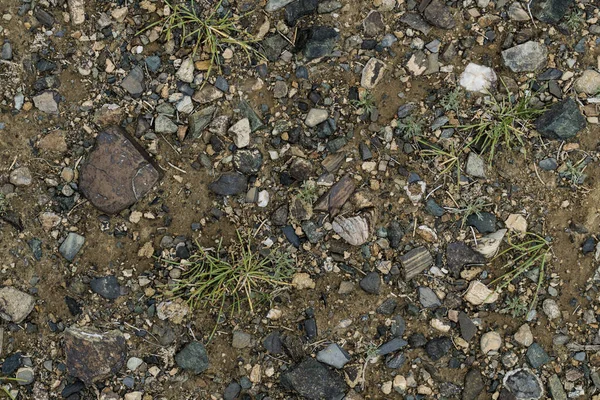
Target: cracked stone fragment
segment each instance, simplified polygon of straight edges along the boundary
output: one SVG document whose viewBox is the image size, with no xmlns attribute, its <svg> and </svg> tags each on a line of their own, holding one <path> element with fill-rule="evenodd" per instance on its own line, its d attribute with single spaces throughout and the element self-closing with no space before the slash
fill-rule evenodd
<svg viewBox="0 0 600 400">
<path fill-rule="evenodd" d="M 361 79 L 361 86 L 367 89 L 373 89 L 379 82 L 383 76 L 385 71 L 386 67 L 385 63 L 375 58 L 371 58 L 367 63 L 363 69 Z"/>
<path fill-rule="evenodd" d="M 101 211 L 110 214 L 115 214 L 132 205 L 148 193 L 151 189 L 161 178 L 161 173 L 158 167 L 142 147 L 137 144 L 124 130 L 115 125 L 98 134 L 95 147 L 81 167 L 79 184 L 81 192 L 97 208 Z"/>
<path fill-rule="evenodd" d="M 339 216 L 334 219 L 332 226 L 334 231 L 350 244 L 355 246 L 359 246 L 363 244 L 368 240 L 369 232 L 368 222 L 365 218 L 358 216 L 347 218 Z"/>
<path fill-rule="evenodd" d="M 64 348 L 68 373 L 72 376 L 80 379 L 88 386 L 95 382 L 106 378 L 118 372 L 124 364 L 127 348 L 124 335 L 119 331 L 115 330 L 104 333 L 89 330 L 85 330 L 75 327 L 65 329 L 64 344 Z"/>
</svg>

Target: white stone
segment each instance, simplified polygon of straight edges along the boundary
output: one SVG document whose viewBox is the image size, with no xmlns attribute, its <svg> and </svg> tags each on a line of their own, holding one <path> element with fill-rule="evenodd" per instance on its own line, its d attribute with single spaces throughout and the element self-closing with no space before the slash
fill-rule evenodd
<svg viewBox="0 0 600 400">
<path fill-rule="evenodd" d="M 379 60 L 375 58 L 371 58 L 365 65 L 362 72 L 361 77 L 361 86 L 367 89 L 373 89 L 381 80 L 383 76 L 386 69 L 386 64 Z"/>
<path fill-rule="evenodd" d="M 547 299 L 543 301 L 542 307 L 544 312 L 550 320 L 554 320 L 555 319 L 560 318 L 561 314 L 560 309 L 558 305 L 555 300 L 551 299 Z"/>
<path fill-rule="evenodd" d="M 464 299 L 473 305 L 490 304 L 494 302 L 498 299 L 498 295 L 495 291 L 491 290 L 485 285 L 479 281 L 476 280 L 471 282 L 464 296 Z"/>
<path fill-rule="evenodd" d="M 523 233 L 527 232 L 527 222 L 524 216 L 520 214 L 510 214 L 505 223 L 506 227 L 510 230 Z"/>
<path fill-rule="evenodd" d="M 451 327 L 450 325 L 436 318 L 433 318 L 430 323 L 431 327 L 441 332 L 445 333 L 450 331 Z"/>
<path fill-rule="evenodd" d="M 127 364 L 127 369 L 134 371 L 143 363 L 143 360 L 137 357 L 132 357 L 128 359 Z"/>
<path fill-rule="evenodd" d="M 495 352 L 499 350 L 502 344 L 502 340 L 500 335 L 497 332 L 491 331 L 482 335 L 480 342 L 481 350 L 483 354 L 487 354 L 490 352 Z"/>
<path fill-rule="evenodd" d="M 30 314 L 34 307 L 35 303 L 35 299 L 30 295 L 15 288 L 7 286 L 0 289 L 0 317 L 7 321 L 16 323 L 16 324 L 20 323 Z"/>
<path fill-rule="evenodd" d="M 250 143 L 250 136 L 251 130 L 250 123 L 248 118 L 244 118 L 229 128 L 228 132 L 233 136 L 234 143 L 238 148 L 242 148 L 247 147 Z"/>
<path fill-rule="evenodd" d="M 461 73 L 459 84 L 468 91 L 483 93 L 488 93 L 495 84 L 497 80 L 497 76 L 493 69 L 488 67 L 479 65 L 474 63 L 469 63 L 462 74 Z"/>
<path fill-rule="evenodd" d="M 328 119 L 328 111 L 323 109 L 312 108 L 309 112 L 305 120 L 305 124 L 309 127 L 314 127 Z"/>
<path fill-rule="evenodd" d="M 334 219 L 332 226 L 334 231 L 350 244 L 354 246 L 359 246 L 363 244 L 368 240 L 369 232 L 368 224 L 365 218 L 358 216 L 348 218 L 341 216 L 339 216 Z"/>
<path fill-rule="evenodd" d="M 517 331 L 514 335 L 514 338 L 516 342 L 523 346 L 528 347 L 533 343 L 533 335 L 530 328 L 528 324 L 523 324 Z"/>
<path fill-rule="evenodd" d="M 502 229 L 487 235 L 479 239 L 475 250 L 487 258 L 491 258 L 495 256 L 504 237 L 508 229 Z"/>
<path fill-rule="evenodd" d="M 191 58 L 187 58 L 182 61 L 181 65 L 176 74 L 177 78 L 182 81 L 188 83 L 193 82 L 194 78 L 194 63 Z"/>
<path fill-rule="evenodd" d="M 269 197 L 269 192 L 265 190 L 258 192 L 258 196 L 257 205 L 262 208 L 267 207 L 268 203 L 269 205 L 269 201 L 270 195 Z"/>
</svg>

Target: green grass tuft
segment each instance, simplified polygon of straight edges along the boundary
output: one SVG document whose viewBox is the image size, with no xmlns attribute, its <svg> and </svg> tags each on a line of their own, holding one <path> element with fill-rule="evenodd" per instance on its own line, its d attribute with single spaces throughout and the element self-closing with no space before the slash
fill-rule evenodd
<svg viewBox="0 0 600 400">
<path fill-rule="evenodd" d="M 206 15 L 198 13 L 195 0 L 190 0 L 190 5 L 173 3 L 165 0 L 166 5 L 170 8 L 170 13 L 159 20 L 143 28 L 138 34 L 142 33 L 157 26 L 161 27 L 161 32 L 165 34 L 166 40 L 174 39 L 176 33 L 180 35 L 180 47 L 184 46 L 189 39 L 192 46 L 192 54 L 196 55 L 199 50 L 205 51 L 210 57 L 208 76 L 215 65 L 220 69 L 219 56 L 224 46 L 233 45 L 243 50 L 249 59 L 253 55 L 263 59 L 263 56 L 251 45 L 257 41 L 237 25 L 239 18 L 230 14 L 222 16 L 217 15 L 217 11 L 221 6 L 222 0 L 217 3 L 213 10 Z"/>
<path fill-rule="evenodd" d="M 506 306 L 503 310 L 505 312 L 510 313 L 513 318 L 521 317 L 526 315 L 528 310 L 527 304 L 518 296 L 511 297 L 507 297 L 505 302 Z"/>
<path fill-rule="evenodd" d="M 423 157 L 433 157 L 436 163 L 438 170 L 441 175 L 454 171 L 456 172 L 457 182 L 458 184 L 460 181 L 461 172 L 460 157 L 460 149 L 458 149 L 453 141 L 449 141 L 449 144 L 446 149 L 429 143 L 422 139 L 418 139 L 418 142 L 421 147 L 420 154 Z"/>
<path fill-rule="evenodd" d="M 461 130 L 469 132 L 471 138 L 467 145 L 469 147 L 479 147 L 481 155 L 487 153 L 488 161 L 491 165 L 499 145 L 511 150 L 516 145 L 523 146 L 524 142 L 523 138 L 532 126 L 532 121 L 538 116 L 543 113 L 546 109 L 536 109 L 531 106 L 531 93 L 520 97 L 519 101 L 513 102 L 513 96 L 504 96 L 499 102 L 490 94 L 490 100 L 487 107 L 482 115 L 478 116 L 478 122 L 457 127 Z"/>
<path fill-rule="evenodd" d="M 315 181 L 311 180 L 306 180 L 308 181 L 303 182 L 302 186 L 299 190 L 296 196 L 305 204 L 311 207 L 317 199 L 319 195 L 318 191 L 318 187 Z"/>
<path fill-rule="evenodd" d="M 474 214 L 481 219 L 481 213 L 486 207 L 493 206 L 493 203 L 489 203 L 482 197 L 478 197 L 472 201 L 467 203 L 463 208 L 456 208 L 446 207 L 446 210 L 452 213 L 461 215 L 461 228 L 463 228 L 466 223 L 466 221 L 470 215 Z"/>
<path fill-rule="evenodd" d="M 416 141 L 423 133 L 423 121 L 417 117 L 410 116 L 398 122 L 398 127 L 402 133 L 403 140 L 407 141 L 412 140 Z"/>
<path fill-rule="evenodd" d="M 186 299 L 191 310 L 208 307 L 219 310 L 219 316 L 228 309 L 231 314 L 240 313 L 246 304 L 249 308 L 250 314 L 254 313 L 256 300 L 262 298 L 268 298 L 270 293 L 282 286 L 286 286 L 294 271 L 292 260 L 286 252 L 269 249 L 259 251 L 253 247 L 250 238 L 245 239 L 238 231 L 238 242 L 231 246 L 226 251 L 222 252 L 221 241 L 216 249 L 208 249 L 198 246 L 198 251 L 188 259 L 187 268 L 180 279 L 176 280 L 174 286 L 166 293 L 168 297 L 176 298 L 180 297 Z"/>
<path fill-rule="evenodd" d="M 507 240 L 509 247 L 497 255 L 493 260 L 508 256 L 509 259 L 503 267 L 509 271 L 492 281 L 492 284 L 498 284 L 496 291 L 500 291 L 516 278 L 527 272 L 536 269 L 540 270 L 536 289 L 533 300 L 530 304 L 530 309 L 534 307 L 537 301 L 537 296 L 545 275 L 546 262 L 550 254 L 551 249 L 550 242 L 541 236 L 534 233 L 526 233 L 520 238 L 518 243 L 515 239 L 516 235 L 508 236 Z"/>
<path fill-rule="evenodd" d="M 362 109 L 364 113 L 369 114 L 376 108 L 374 98 L 371 93 L 367 91 L 361 96 L 359 100 L 352 100 L 351 103 L 353 106 L 360 110 Z"/>
</svg>

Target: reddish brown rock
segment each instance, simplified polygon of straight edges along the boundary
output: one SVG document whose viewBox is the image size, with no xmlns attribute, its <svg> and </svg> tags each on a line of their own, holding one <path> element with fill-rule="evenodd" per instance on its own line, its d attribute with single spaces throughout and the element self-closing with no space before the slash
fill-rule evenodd
<svg viewBox="0 0 600 400">
<path fill-rule="evenodd" d="M 116 373 L 123 367 L 126 356 L 126 342 L 122 333 L 117 330 L 110 331 L 106 333 L 101 333 L 94 331 L 89 331 L 74 327 L 65 329 L 64 344 L 64 348 L 68 373 L 72 376 L 80 379 L 88 386 L 97 381 L 108 377 Z"/>
<path fill-rule="evenodd" d="M 117 213 L 130 206 L 143 197 L 161 179 L 161 173 L 158 167 L 142 147 L 137 144 L 124 130 L 116 126 L 111 126 L 98 135 L 95 147 L 81 168 L 79 184 L 81 192 L 98 209 L 109 214 Z"/>
</svg>

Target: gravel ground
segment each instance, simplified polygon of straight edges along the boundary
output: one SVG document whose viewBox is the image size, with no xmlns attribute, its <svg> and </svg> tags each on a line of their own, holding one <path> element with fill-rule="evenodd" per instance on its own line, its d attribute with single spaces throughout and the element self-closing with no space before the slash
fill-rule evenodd
<svg viewBox="0 0 600 400">
<path fill-rule="evenodd" d="M 460 0 L 377 0 L 355 3 L 335 0 L 199 1 L 1 0 L 0 5 L 0 281 L 0 355 L 4 396 L 16 399 L 328 399 L 600 399 L 600 205 L 600 4 L 595 0 Z M 235 275 L 252 264 L 262 268 L 261 281 L 230 286 L 215 300 L 185 284 L 197 273 L 196 285 L 209 282 L 208 259 Z M 186 10 L 201 16 L 198 20 L 232 35 L 211 49 L 175 26 L 170 37 L 163 21 Z"/>
</svg>

